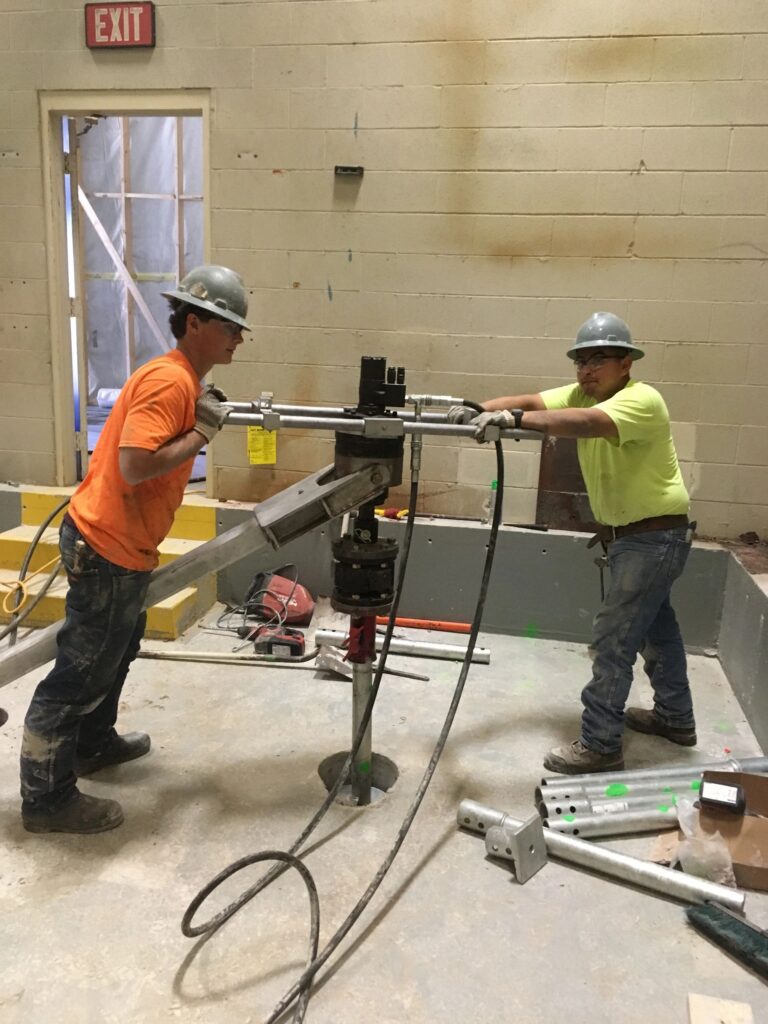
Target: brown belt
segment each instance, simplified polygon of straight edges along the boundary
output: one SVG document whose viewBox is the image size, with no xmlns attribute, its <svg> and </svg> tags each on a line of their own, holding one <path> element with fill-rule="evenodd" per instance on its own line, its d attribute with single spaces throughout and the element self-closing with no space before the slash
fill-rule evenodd
<svg viewBox="0 0 768 1024">
<path fill-rule="evenodd" d="M 667 515 L 665 516 L 651 517 L 619 526 L 600 525 L 597 532 L 588 543 L 588 548 L 592 547 L 599 541 L 606 545 L 623 536 L 645 532 L 665 530 L 689 526 L 688 515 Z"/>
</svg>

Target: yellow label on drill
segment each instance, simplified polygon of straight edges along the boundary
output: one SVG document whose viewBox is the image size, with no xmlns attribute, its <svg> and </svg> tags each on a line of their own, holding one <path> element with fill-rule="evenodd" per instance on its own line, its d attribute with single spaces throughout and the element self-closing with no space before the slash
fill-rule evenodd
<svg viewBox="0 0 768 1024">
<path fill-rule="evenodd" d="M 274 465 L 276 461 L 276 432 L 267 430 L 259 426 L 248 426 L 247 431 L 248 459 L 250 465 Z"/>
</svg>

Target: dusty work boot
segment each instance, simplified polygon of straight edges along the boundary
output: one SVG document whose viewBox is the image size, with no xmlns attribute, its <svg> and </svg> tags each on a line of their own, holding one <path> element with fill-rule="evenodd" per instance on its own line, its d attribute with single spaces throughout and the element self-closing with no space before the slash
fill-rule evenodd
<svg viewBox="0 0 768 1024">
<path fill-rule="evenodd" d="M 134 760 L 143 756 L 149 752 L 151 744 L 150 738 L 147 734 L 139 732 L 132 732 L 121 736 L 116 734 L 112 736 L 101 750 L 91 754 L 78 753 L 76 757 L 75 772 L 78 777 L 90 775 L 99 770 L 106 767 Z"/>
<path fill-rule="evenodd" d="M 625 725 L 635 731 L 647 734 L 658 735 L 674 743 L 685 746 L 694 746 L 697 742 L 697 735 L 694 727 L 678 728 L 669 725 L 663 721 L 653 709 L 633 708 L 627 708 L 624 717 Z"/>
<path fill-rule="evenodd" d="M 104 832 L 115 828 L 122 824 L 124 817 L 120 804 L 113 800 L 88 796 L 77 791 L 73 799 L 56 811 L 49 812 L 33 807 L 22 807 L 22 820 L 24 828 L 31 833 L 49 833 L 56 832 L 78 834 L 90 834 Z"/>
<path fill-rule="evenodd" d="M 546 769 L 559 773 L 573 775 L 588 773 L 619 771 L 624 769 L 623 751 L 619 751 L 603 754 L 590 750 L 579 739 L 566 746 L 553 748 L 546 756 L 543 763 Z"/>
</svg>

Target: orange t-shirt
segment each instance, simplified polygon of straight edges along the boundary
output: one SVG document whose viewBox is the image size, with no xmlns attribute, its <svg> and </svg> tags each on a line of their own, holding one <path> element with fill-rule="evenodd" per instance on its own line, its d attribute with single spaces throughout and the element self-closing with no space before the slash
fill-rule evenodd
<svg viewBox="0 0 768 1024">
<path fill-rule="evenodd" d="M 186 357 L 176 349 L 139 367 L 125 384 L 105 424 L 92 456 L 86 477 L 72 497 L 69 513 L 88 544 L 101 556 L 118 565 L 132 570 L 149 571 L 158 565 L 158 546 L 168 533 L 191 473 L 194 457 L 162 475 L 132 486 L 126 482 L 119 468 L 119 448 L 132 447 L 155 451 L 165 443 L 192 430 L 195 422 L 195 404 L 201 389 L 199 379 Z"/>
</svg>

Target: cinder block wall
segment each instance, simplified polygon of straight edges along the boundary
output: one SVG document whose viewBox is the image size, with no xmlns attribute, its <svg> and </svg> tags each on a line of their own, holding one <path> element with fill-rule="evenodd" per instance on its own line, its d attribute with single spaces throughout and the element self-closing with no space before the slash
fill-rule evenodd
<svg viewBox="0 0 768 1024">
<path fill-rule="evenodd" d="M 768 533 L 768 162 L 768 5 L 761 0 L 646 0 L 548 0 L 339 0 L 157 4 L 157 49 L 150 52 L 93 55 L 83 47 L 82 5 L 70 0 L 9 0 L 0 22 L 5 97 L 0 112 L 0 411 L 1 457 L 28 456 L 28 479 L 48 483 L 50 438 L 40 148 L 35 89 L 212 89 L 212 258 L 241 268 L 252 292 L 252 318 L 258 330 L 218 380 L 234 398 L 251 398 L 268 389 L 282 402 L 353 402 L 360 354 L 379 354 L 407 367 L 409 389 L 483 397 L 556 385 L 572 378 L 563 351 L 577 326 L 593 309 L 608 308 L 627 318 L 648 356 L 637 369 L 665 393 L 701 532 L 730 537 L 748 529 Z M 320 435 L 280 435 L 277 468 L 248 468 L 243 431 L 227 427 L 214 446 L 214 491 L 218 497 L 257 500 L 331 460 L 330 439 Z M 469 444 L 429 443 L 424 460 L 423 510 L 477 515 L 493 471 L 491 455 Z M 506 521 L 533 520 L 539 447 L 508 446 Z M 334 179 L 338 163 L 364 165 L 363 181 Z"/>
</svg>

